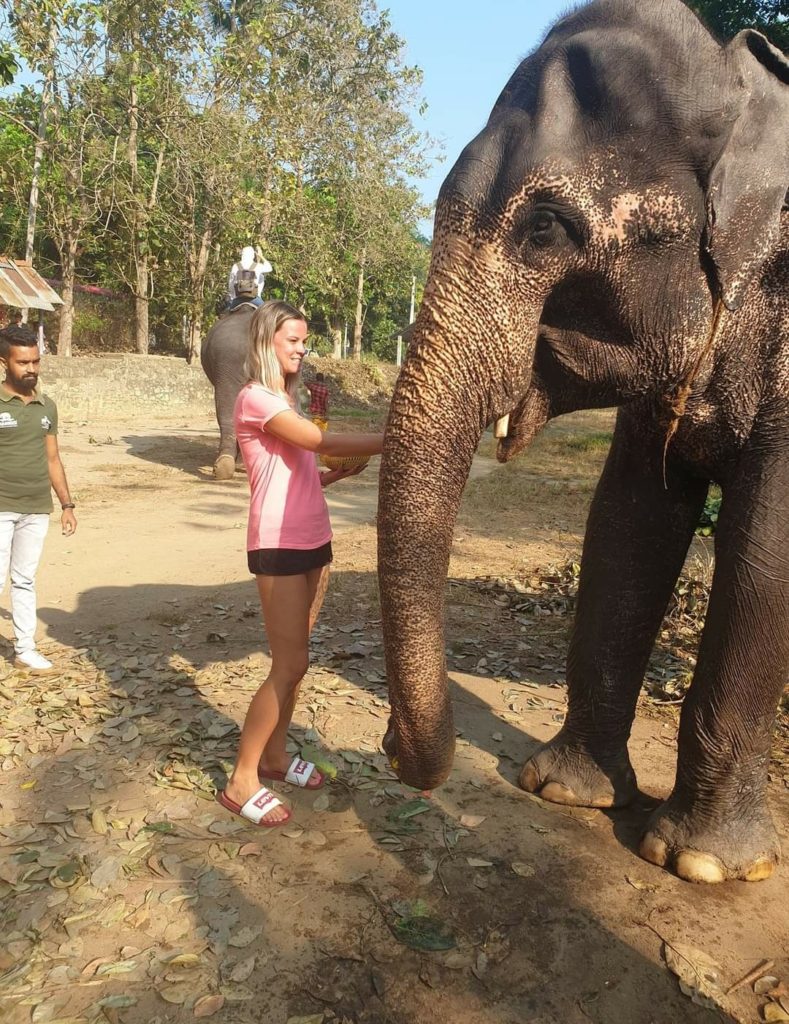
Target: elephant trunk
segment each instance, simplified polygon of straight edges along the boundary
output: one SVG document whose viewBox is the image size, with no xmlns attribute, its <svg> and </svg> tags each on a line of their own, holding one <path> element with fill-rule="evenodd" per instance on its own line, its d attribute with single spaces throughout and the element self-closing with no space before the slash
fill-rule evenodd
<svg viewBox="0 0 789 1024">
<path fill-rule="evenodd" d="M 382 460 L 379 508 L 379 579 L 395 748 L 386 743 L 389 754 L 397 756 L 396 768 L 404 783 L 428 790 L 443 782 L 451 767 L 455 736 L 448 694 L 444 646 L 444 593 L 454 521 L 480 432 L 467 407 L 445 393 L 418 398 L 419 376 L 411 362 L 405 366 L 393 401 Z"/>
<path fill-rule="evenodd" d="M 384 745 L 404 783 L 426 790 L 443 783 L 451 769 L 455 737 L 448 687 L 444 641 L 445 586 L 453 531 L 461 496 L 484 427 L 516 406 L 530 380 L 537 321 L 530 325 L 532 341 L 522 346 L 512 345 L 506 326 L 488 311 L 502 308 L 486 296 L 468 302 L 469 291 L 441 285 L 440 275 L 432 273 L 394 396 L 385 435 L 379 503 L 379 581 L 392 718 Z M 529 336 L 529 329 L 519 332 L 521 340 Z"/>
</svg>

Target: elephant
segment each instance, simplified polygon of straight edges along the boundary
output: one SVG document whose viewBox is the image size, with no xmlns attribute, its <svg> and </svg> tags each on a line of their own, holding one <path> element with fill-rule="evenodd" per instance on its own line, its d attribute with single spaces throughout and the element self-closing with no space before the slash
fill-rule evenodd
<svg viewBox="0 0 789 1024">
<path fill-rule="evenodd" d="M 441 187 L 436 207 L 432 256 L 423 300 L 386 423 L 379 502 L 379 581 L 392 717 L 383 744 L 403 782 L 423 790 L 441 785 L 451 770 L 455 739 L 444 652 L 444 593 L 454 521 L 475 449 L 488 426 L 501 421 L 496 456 L 504 462 L 523 450 L 550 419 L 578 409 L 617 406 L 612 444 L 587 517 L 577 606 L 567 657 L 568 709 L 560 732 L 528 758 L 518 779 L 524 790 L 561 804 L 613 809 L 633 802 L 639 790 L 627 746 L 646 664 L 713 480 L 722 488 L 711 595 L 694 675 L 681 712 L 674 790 L 650 817 L 638 848 L 642 857 L 691 881 L 759 880 L 772 874 L 781 851 L 766 799 L 771 738 L 778 701 L 789 674 L 789 99 L 789 61 L 762 34 L 748 29 L 721 45 L 680 0 L 596 0 L 557 21 L 540 46 L 512 73 L 481 132 L 466 146 Z"/>
<path fill-rule="evenodd" d="M 248 348 L 250 325 L 257 306 L 245 302 L 220 317 L 206 334 L 201 350 L 201 364 L 214 389 L 216 416 L 220 431 L 220 444 L 214 466 L 214 477 L 218 480 L 229 480 L 234 475 L 238 453 L 233 417 L 235 401 L 247 378 L 243 368 Z"/>
</svg>

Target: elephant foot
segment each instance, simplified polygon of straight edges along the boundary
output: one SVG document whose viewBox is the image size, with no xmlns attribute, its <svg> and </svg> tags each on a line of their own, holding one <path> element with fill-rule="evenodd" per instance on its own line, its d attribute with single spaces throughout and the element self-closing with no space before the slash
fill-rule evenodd
<svg viewBox="0 0 789 1024">
<path fill-rule="evenodd" d="M 625 747 L 618 753 L 601 758 L 594 755 L 588 750 L 560 732 L 554 739 L 543 745 L 524 765 L 519 778 L 519 784 L 525 790 L 536 794 L 548 801 L 567 805 L 600 808 L 620 807 L 631 803 L 638 794 L 636 778 Z"/>
<path fill-rule="evenodd" d="M 235 459 L 232 455 L 226 454 L 218 455 L 213 467 L 213 472 L 215 480 L 228 480 L 233 477 L 236 467 Z"/>
<path fill-rule="evenodd" d="M 779 842 L 769 813 L 763 803 L 738 814 L 737 808 L 721 808 L 713 817 L 689 809 L 675 794 L 654 813 L 640 844 L 639 853 L 644 859 L 658 866 L 672 869 L 682 879 L 693 882 L 713 884 L 733 879 L 755 881 L 766 879 L 772 874 L 780 858 Z"/>
</svg>

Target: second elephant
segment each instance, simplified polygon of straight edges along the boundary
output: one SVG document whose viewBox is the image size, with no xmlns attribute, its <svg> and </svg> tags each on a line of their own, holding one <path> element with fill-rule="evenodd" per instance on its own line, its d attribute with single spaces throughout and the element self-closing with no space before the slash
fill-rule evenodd
<svg viewBox="0 0 789 1024">
<path fill-rule="evenodd" d="M 217 420 L 220 432 L 220 445 L 214 464 L 214 476 L 218 481 L 231 479 L 235 471 L 238 452 L 233 419 L 234 407 L 237 396 L 247 379 L 244 369 L 251 322 L 257 308 L 250 303 L 244 303 L 219 318 L 209 331 L 204 341 L 201 352 L 201 363 L 206 374 L 213 385 Z"/>
</svg>

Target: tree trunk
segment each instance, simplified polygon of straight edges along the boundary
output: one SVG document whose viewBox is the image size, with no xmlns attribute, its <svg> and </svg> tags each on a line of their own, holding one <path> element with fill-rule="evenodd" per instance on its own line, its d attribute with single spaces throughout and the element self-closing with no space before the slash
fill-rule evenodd
<svg viewBox="0 0 789 1024">
<path fill-rule="evenodd" d="M 45 72 L 34 157 L 29 198 L 25 253 L 25 259 L 32 264 L 34 250 L 35 232 L 39 198 L 39 179 L 46 139 L 48 116 L 54 93 L 54 77 L 55 73 L 54 58 L 58 37 L 58 26 L 53 22 L 51 26 L 46 57 L 48 64 Z M 28 323 L 28 309 L 22 309 L 22 322 Z"/>
<path fill-rule="evenodd" d="M 131 197 L 130 231 L 135 272 L 134 298 L 135 302 L 135 349 L 140 354 L 148 354 L 149 346 L 148 311 L 148 299 L 149 279 L 147 258 L 139 250 L 142 224 L 136 193 L 138 174 L 138 153 L 139 107 L 137 80 L 140 68 L 139 41 L 137 30 L 133 28 L 130 39 L 131 54 L 128 115 L 129 119 L 129 132 L 127 142 L 127 156 L 129 167 L 129 182 Z"/>
<path fill-rule="evenodd" d="M 63 304 L 60 309 L 58 338 L 57 345 L 57 355 L 69 357 L 72 355 L 72 340 L 74 316 L 74 291 L 77 250 L 77 239 L 70 239 L 64 251 L 61 255 L 62 283 L 62 296 Z"/>
<path fill-rule="evenodd" d="M 135 233 L 136 288 L 135 293 L 136 327 L 136 349 L 139 354 L 149 354 L 149 298 L 151 277 L 148 232 L 150 216 L 155 206 L 164 159 L 165 147 L 164 142 L 160 148 L 150 193 L 142 210 L 138 206 L 134 215 Z"/>
<path fill-rule="evenodd" d="M 187 363 L 190 365 L 199 358 L 202 340 L 202 310 L 193 316 L 189 322 L 187 345 Z"/>
<path fill-rule="evenodd" d="M 190 306 L 191 310 L 187 349 L 187 363 L 190 364 L 200 355 L 202 325 L 204 306 L 205 283 L 208 261 L 213 235 L 213 230 L 209 227 L 202 232 L 198 252 L 190 254 L 190 283 L 191 287 Z"/>
<path fill-rule="evenodd" d="M 357 297 L 353 333 L 352 354 L 352 358 L 356 360 L 361 360 L 362 344 L 363 302 L 364 277 L 366 258 L 366 250 L 362 250 L 357 283 Z"/>
<path fill-rule="evenodd" d="M 340 316 L 332 316 L 329 320 L 330 335 L 332 340 L 333 347 L 332 356 L 333 359 L 342 359 L 343 355 L 343 334 Z"/>
<path fill-rule="evenodd" d="M 135 332 L 136 350 L 138 354 L 149 354 L 149 301 L 148 297 L 149 281 L 148 261 L 146 256 L 139 255 L 136 261 L 135 315 Z"/>
</svg>

